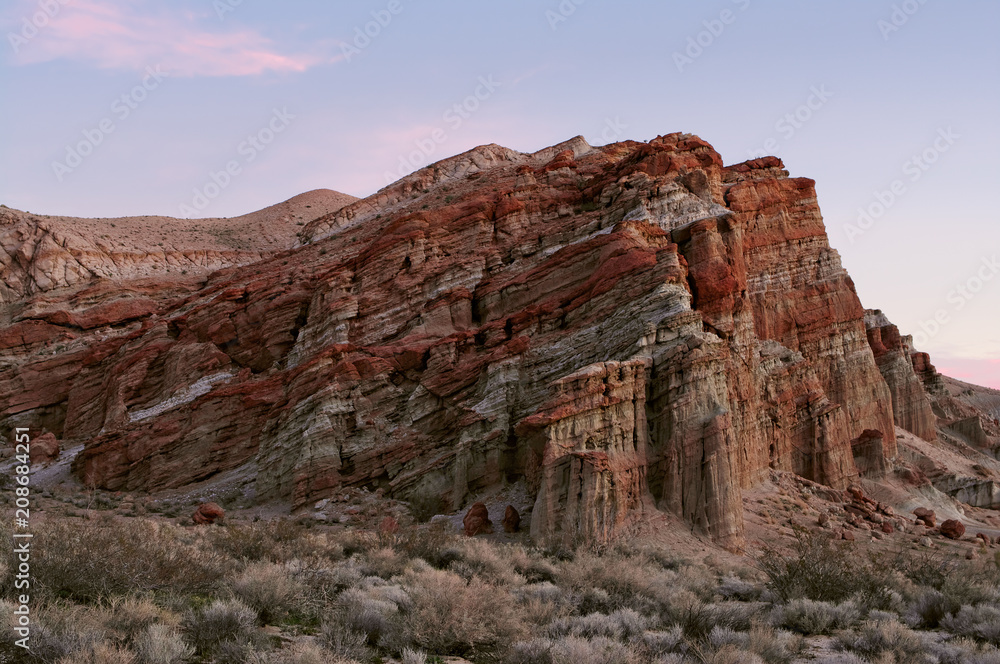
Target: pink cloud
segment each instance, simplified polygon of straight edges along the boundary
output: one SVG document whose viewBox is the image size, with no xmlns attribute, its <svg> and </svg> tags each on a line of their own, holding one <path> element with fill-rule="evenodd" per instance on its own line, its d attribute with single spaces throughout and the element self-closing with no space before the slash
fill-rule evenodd
<svg viewBox="0 0 1000 664">
<path fill-rule="evenodd" d="M 149 65 L 158 65 L 172 76 L 247 76 L 268 72 L 302 72 L 313 66 L 339 61 L 343 56 L 318 53 L 284 53 L 270 40 L 252 29 L 207 30 L 197 26 L 197 17 L 189 13 L 152 14 L 142 12 L 141 3 L 115 3 L 104 0 L 71 0 L 29 41 L 18 49 L 16 59 L 19 64 L 34 64 L 63 58 L 89 62 L 101 68 L 142 70 Z"/>
</svg>

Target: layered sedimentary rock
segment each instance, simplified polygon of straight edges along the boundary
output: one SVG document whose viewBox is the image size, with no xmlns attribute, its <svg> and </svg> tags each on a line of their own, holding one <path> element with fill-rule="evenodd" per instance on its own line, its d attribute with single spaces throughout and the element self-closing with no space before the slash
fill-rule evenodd
<svg viewBox="0 0 1000 664">
<path fill-rule="evenodd" d="M 901 337 L 897 327 L 889 322 L 881 310 L 867 310 L 865 319 L 869 343 L 880 371 L 889 387 L 892 399 L 895 424 L 925 440 L 932 441 L 936 439 L 936 418 L 932 410 L 931 402 L 914 366 L 924 366 L 923 371 L 933 372 L 933 367 L 921 357 L 914 363 L 911 337 Z"/>
<path fill-rule="evenodd" d="M 92 219 L 36 215 L 0 206 L 0 306 L 35 294 L 86 284 L 94 279 L 132 279 L 157 275 L 201 273 L 229 266 L 250 263 L 293 245 L 297 229 L 306 222 L 336 211 L 357 198 L 329 190 L 315 190 L 251 214 L 229 219 L 198 219 L 190 220 L 151 216 L 104 219 Z"/>
<path fill-rule="evenodd" d="M 11 423 L 46 429 L 66 441 L 87 443 L 73 467 L 86 483 L 109 489 L 150 490 L 179 486 L 248 463 L 257 464 L 257 495 L 305 505 L 345 486 L 370 486 L 405 499 L 432 496 L 456 510 L 482 490 L 522 480 L 536 497 L 529 530 L 540 543 L 611 539 L 650 510 L 668 510 L 732 549 L 743 545 L 741 492 L 777 467 L 841 489 L 860 473 L 854 458 L 877 464 L 895 456 L 893 393 L 876 363 L 854 286 L 827 241 L 812 180 L 789 177 L 779 159 L 765 158 L 727 167 L 711 146 L 693 135 L 671 134 L 646 143 L 626 142 L 593 149 L 581 137 L 530 155 L 488 145 L 433 165 L 302 227 L 296 248 L 248 265 L 223 269 L 193 281 L 164 282 L 158 289 L 130 282 L 109 284 L 91 276 L 71 293 L 24 300 L 11 310 L 11 326 L 1 333 L 0 404 Z"/>
</svg>

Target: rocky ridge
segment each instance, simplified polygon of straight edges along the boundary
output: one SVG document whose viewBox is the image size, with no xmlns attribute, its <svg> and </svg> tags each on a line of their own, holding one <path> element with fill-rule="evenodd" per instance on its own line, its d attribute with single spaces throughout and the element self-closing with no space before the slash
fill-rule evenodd
<svg viewBox="0 0 1000 664">
<path fill-rule="evenodd" d="M 838 489 L 901 469 L 896 427 L 933 442 L 942 416 L 980 412 L 949 392 L 927 359 L 877 311 L 865 311 L 825 232 L 812 180 L 792 177 L 773 156 L 726 167 L 713 147 L 693 135 L 669 134 L 645 143 L 625 142 L 594 149 L 580 138 L 528 155 L 491 144 L 440 162 L 305 224 L 286 250 L 190 278 L 151 282 L 125 270 L 111 279 L 94 270 L 49 288 L 8 278 L 9 325 L 0 332 L 0 400 L 8 425 L 48 431 L 65 446 L 86 443 L 73 466 L 83 483 L 111 490 L 152 491 L 185 485 L 237 467 L 255 467 L 257 499 L 282 498 L 302 507 L 346 488 L 369 487 L 406 500 L 432 499 L 449 511 L 493 487 L 523 482 L 534 499 L 525 520 L 535 541 L 551 544 L 610 540 L 658 509 L 671 512 L 732 550 L 744 547 L 743 493 L 779 470 Z M 982 422 L 984 450 L 995 446 L 996 425 Z M 24 274 L 45 274 L 30 255 L 19 262 Z M 953 426 L 976 437 L 972 422 Z"/>
</svg>

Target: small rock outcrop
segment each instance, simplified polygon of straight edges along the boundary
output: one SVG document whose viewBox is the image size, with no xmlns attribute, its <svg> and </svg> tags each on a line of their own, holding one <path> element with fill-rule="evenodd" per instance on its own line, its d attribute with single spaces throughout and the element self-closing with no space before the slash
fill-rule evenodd
<svg viewBox="0 0 1000 664">
<path fill-rule="evenodd" d="M 225 512 L 223 508 L 214 502 L 208 502 L 200 505 L 192 515 L 192 519 L 195 524 L 202 525 L 210 525 L 225 518 Z"/>
<path fill-rule="evenodd" d="M 913 510 L 913 513 L 916 517 L 917 523 L 925 525 L 927 527 L 931 528 L 935 527 L 936 521 L 936 515 L 934 511 L 925 507 L 919 507 Z"/>
</svg>

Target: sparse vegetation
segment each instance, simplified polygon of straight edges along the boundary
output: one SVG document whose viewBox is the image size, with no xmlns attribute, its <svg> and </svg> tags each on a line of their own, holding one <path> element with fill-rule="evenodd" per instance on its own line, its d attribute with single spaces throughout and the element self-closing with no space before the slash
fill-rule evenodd
<svg viewBox="0 0 1000 664">
<path fill-rule="evenodd" d="M 38 525 L 35 566 L 38 600 L 31 662 L 58 664 L 69 662 L 153 664 L 376 662 L 432 663 L 452 654 L 474 661 L 526 664 L 763 662 L 785 664 L 803 660 L 807 643 L 825 637 L 836 651 L 817 662 L 1000 663 L 1000 571 L 992 559 L 946 560 L 906 551 L 874 558 L 826 541 L 801 537 L 790 551 L 771 550 L 753 566 L 739 567 L 687 561 L 659 549 L 622 547 L 550 551 L 450 534 L 436 524 L 405 527 L 391 536 L 358 529 L 324 532 L 287 519 L 193 529 L 140 517 L 122 518 L 103 513 L 93 520 L 54 519 Z M 14 654 L 9 637 L 0 646 L 0 657 Z"/>
</svg>

